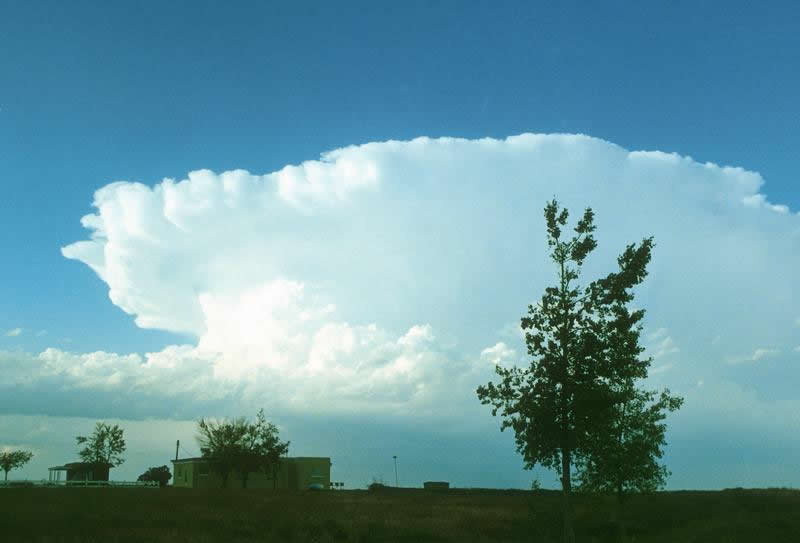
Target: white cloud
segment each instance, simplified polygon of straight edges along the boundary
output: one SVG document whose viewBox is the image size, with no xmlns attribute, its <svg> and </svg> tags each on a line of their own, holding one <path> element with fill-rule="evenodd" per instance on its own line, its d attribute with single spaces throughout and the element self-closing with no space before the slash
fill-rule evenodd
<svg viewBox="0 0 800 543">
<path fill-rule="evenodd" d="M 757 361 L 765 357 L 772 356 L 780 353 L 781 352 L 777 349 L 760 348 L 753 352 L 752 359 L 753 361 Z"/>
<path fill-rule="evenodd" d="M 671 369 L 672 369 L 673 365 L 672 363 L 669 363 L 661 365 L 652 368 L 649 370 L 649 374 L 652 375 L 656 375 L 667 372 Z"/>
<path fill-rule="evenodd" d="M 793 350 L 796 352 L 800 352 L 800 345 L 796 346 Z"/>
<path fill-rule="evenodd" d="M 516 353 L 513 349 L 509 348 L 504 342 L 497 342 L 494 346 L 486 348 L 481 352 L 481 359 L 494 365 L 504 364 L 502 363 L 512 362 L 515 357 Z"/>
<path fill-rule="evenodd" d="M 54 383 L 57 390 L 106 392 L 126 403 L 133 398 L 172 398 L 179 402 L 199 404 L 227 399 L 247 404 L 306 412 L 390 412 L 394 414 L 436 412 L 442 416 L 458 407 L 437 408 L 442 393 L 460 382 L 452 397 L 472 396 L 473 382 L 463 380 L 478 375 L 489 376 L 455 353 L 447 351 L 437 342 L 430 325 L 415 325 L 401 336 L 393 336 L 375 325 L 355 326 L 340 322 L 321 324 L 313 334 L 299 328 L 297 320 L 287 319 L 282 328 L 260 338 L 249 336 L 235 347 L 216 351 L 208 346 L 228 346 L 229 337 L 205 336 L 198 346 L 176 345 L 155 353 L 122 355 L 104 352 L 77 354 L 50 347 L 38 355 L 0 352 L 0 362 L 4 367 L 4 385 L 10 387 L 30 387 L 44 381 Z M 190 408 L 180 412 L 195 412 Z"/>
<path fill-rule="evenodd" d="M 91 353 L 77 354 L 53 348 L 49 348 L 37 355 L 18 353 L 0 352 L 0 361 L 4 368 L 4 386 L 31 386 L 44 379 L 59 378 L 58 385 L 67 389 L 137 392 L 147 396 L 154 394 L 165 396 L 187 393 L 196 394 L 198 400 L 206 399 L 207 395 L 222 396 L 227 392 L 224 382 L 214 381 L 213 368 L 208 360 L 194 356 L 195 348 L 185 346 L 171 346 L 157 353 L 122 355 L 100 351 Z"/>
<path fill-rule="evenodd" d="M 671 337 L 667 337 L 658 344 L 657 349 L 653 357 L 657 359 L 670 354 L 679 352 L 680 350 L 675 344 Z"/>
<path fill-rule="evenodd" d="M 772 348 L 756 348 L 751 355 L 737 356 L 730 356 L 726 358 L 727 363 L 735 364 L 745 362 L 754 362 L 780 354 L 780 350 Z"/>
<path fill-rule="evenodd" d="M 789 208 L 784 205 L 774 205 L 767 202 L 766 197 L 762 194 L 754 194 L 742 198 L 742 202 L 748 207 L 763 208 L 782 214 L 786 214 L 789 212 Z"/>
<path fill-rule="evenodd" d="M 584 265 L 587 281 L 613 270 L 625 245 L 652 234 L 657 242 L 647 280 L 637 292 L 636 304 L 647 309 L 646 323 L 664 323 L 647 337 L 646 348 L 661 364 L 665 384 L 695 383 L 698 376 L 686 373 L 711 363 L 709 335 L 724 337 L 728 352 L 747 352 L 755 343 L 788 352 L 796 342 L 783 324 L 797 316 L 785 293 L 797 291 L 799 217 L 766 200 L 759 191 L 764 181 L 758 173 L 660 152 L 631 151 L 587 136 L 526 134 L 501 140 L 428 139 L 374 143 L 335 150 L 320 159 L 259 176 L 240 170 L 221 173 L 199 170 L 180 181 L 168 179 L 152 187 L 130 182 L 115 182 L 95 192 L 95 212 L 82 219 L 90 238 L 62 248 L 64 256 L 86 263 L 108 284 L 110 301 L 134 317 L 138 326 L 192 334 L 193 342 L 142 355 L 82 354 L 50 349 L 30 359 L 35 368 L 75 386 L 120 391 L 159 390 L 172 395 L 200 391 L 208 397 L 256 397 L 303 410 L 387 410 L 420 413 L 432 410 L 461 385 L 463 405 L 475 403 L 474 385 L 492 377 L 489 361 L 500 360 L 521 343 L 516 326 L 496 345 L 494 332 L 518 318 L 554 279 L 543 234 L 542 207 L 555 194 L 576 217 L 586 205 L 596 210 L 598 249 Z M 717 379 L 745 379 L 731 372 Z"/>
<path fill-rule="evenodd" d="M 378 166 L 372 161 L 351 154 L 352 147 L 324 153 L 320 161 L 307 161 L 299 166 L 286 166 L 272 177 L 277 184 L 280 197 L 295 205 L 308 210 L 307 206 L 320 202 L 328 203 L 341 201 L 347 199 L 350 193 L 356 190 L 375 187 L 378 183 Z"/>
<path fill-rule="evenodd" d="M 21 335 L 23 331 L 21 328 L 15 328 L 8 331 L 4 334 L 8 337 L 16 337 Z"/>
<path fill-rule="evenodd" d="M 668 329 L 662 327 L 651 333 L 647 337 L 646 351 L 655 361 L 668 355 L 680 352 L 680 350 L 673 339 L 668 333 Z"/>
</svg>

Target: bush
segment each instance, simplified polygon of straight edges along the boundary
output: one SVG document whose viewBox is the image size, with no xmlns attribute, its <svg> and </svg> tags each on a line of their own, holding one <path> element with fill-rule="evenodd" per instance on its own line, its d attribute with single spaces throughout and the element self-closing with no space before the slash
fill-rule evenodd
<svg viewBox="0 0 800 543">
<path fill-rule="evenodd" d="M 165 487 L 172 476 L 167 466 L 164 465 L 159 467 L 151 467 L 144 473 L 139 476 L 137 480 L 140 481 L 157 481 L 160 487 Z"/>
<path fill-rule="evenodd" d="M 370 491 L 381 491 L 387 489 L 388 487 L 383 481 L 382 479 L 373 478 L 373 481 L 366 487 Z"/>
</svg>

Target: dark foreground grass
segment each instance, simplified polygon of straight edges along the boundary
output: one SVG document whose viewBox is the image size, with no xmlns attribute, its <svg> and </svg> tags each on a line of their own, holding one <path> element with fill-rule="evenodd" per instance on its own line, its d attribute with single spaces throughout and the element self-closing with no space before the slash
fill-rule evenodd
<svg viewBox="0 0 800 543">
<path fill-rule="evenodd" d="M 560 522 L 560 494 L 550 491 L 451 490 L 446 492 L 401 489 L 376 492 L 342 491 L 291 493 L 269 493 L 257 490 L 215 490 L 116 488 L 0 488 L 0 541 L 5 542 L 234 542 L 274 541 L 299 542 L 503 542 L 558 541 Z M 800 491 L 772 489 L 711 492 L 673 492 L 633 497 L 625 511 L 628 541 L 645 542 L 800 542 Z M 579 542 L 617 542 L 613 499 L 593 496 L 575 497 L 576 531 Z"/>
</svg>

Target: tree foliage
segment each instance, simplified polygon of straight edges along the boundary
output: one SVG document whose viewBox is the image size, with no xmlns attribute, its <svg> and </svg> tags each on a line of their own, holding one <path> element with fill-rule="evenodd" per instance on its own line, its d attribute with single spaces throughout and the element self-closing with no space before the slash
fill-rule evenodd
<svg viewBox="0 0 800 543">
<path fill-rule="evenodd" d="M 252 424 L 242 417 L 229 421 L 225 420 L 218 422 L 201 419 L 198 423 L 199 436 L 197 437 L 202 456 L 209 459 L 210 465 L 223 478 L 223 486 L 226 486 L 230 474 L 234 469 L 241 473 L 243 486 L 246 487 L 249 474 L 255 472 L 271 473 L 274 481 L 276 476 L 280 458 L 288 452 L 289 442 L 280 442 L 278 427 L 267 421 L 262 408 L 257 414 L 256 421 Z"/>
<path fill-rule="evenodd" d="M 615 494 L 620 505 L 629 493 L 654 491 L 663 488 L 670 471 L 658 461 L 663 455 L 666 427 L 664 421 L 667 412 L 679 409 L 684 399 L 671 395 L 667 388 L 659 394 L 653 391 L 643 391 L 630 386 L 624 399 L 616 405 L 604 439 L 597 439 L 593 455 L 587 458 L 581 468 L 579 475 L 581 490 Z"/>
<path fill-rule="evenodd" d="M 121 465 L 124 461 L 122 454 L 126 449 L 126 444 L 123 435 L 123 429 L 116 425 L 112 426 L 103 422 L 97 422 L 93 433 L 89 436 L 76 436 L 77 445 L 86 445 L 79 452 L 79 456 L 84 462 L 102 464 L 108 464 L 114 467 Z"/>
<path fill-rule="evenodd" d="M 630 311 L 628 305 L 633 299 L 632 289 L 645 279 L 653 245 L 653 238 L 644 238 L 640 244 L 630 244 L 617 260 L 619 270 L 581 288 L 577 283 L 584 260 L 596 248 L 594 214 L 588 207 L 574 229 L 575 235 L 569 240 L 562 239 L 562 229 L 567 225 L 568 213 L 553 199 L 544 209 L 550 257 L 557 267 L 557 284 L 546 288 L 539 302 L 528 306 L 528 311 L 521 321 L 531 362 L 527 368 L 495 366 L 500 381 L 478 387 L 477 393 L 481 403 L 492 405 L 492 414 L 502 416 L 501 430 L 514 429 L 517 449 L 523 457 L 527 469 L 539 464 L 556 471 L 561 478 L 564 516 L 563 536 L 565 541 L 574 541 L 570 496 L 572 491 L 573 470 L 593 469 L 592 486 L 607 476 L 604 457 L 610 450 L 608 430 L 614 427 L 622 405 L 627 403 L 631 409 L 636 403 L 632 390 L 636 379 L 646 377 L 650 360 L 639 358 L 642 351 L 638 344 L 644 310 Z M 628 417 L 625 423 L 632 426 L 627 435 L 633 435 L 633 426 L 642 422 L 642 418 Z M 652 437 L 652 431 L 643 434 Z"/>
<path fill-rule="evenodd" d="M 288 453 L 289 442 L 281 442 L 279 438 L 279 430 L 273 423 L 267 422 L 262 408 L 257 414 L 256 422 L 249 426 L 244 445 L 245 454 L 243 456 L 241 464 L 243 481 L 243 486 L 246 487 L 248 475 L 252 472 L 270 472 L 275 486 L 277 483 L 277 469 L 280 462 L 280 458 Z"/>
<path fill-rule="evenodd" d="M 201 420 L 197 423 L 199 433 L 197 440 L 200 446 L 201 455 L 209 460 L 211 468 L 221 476 L 223 483 L 223 487 L 227 486 L 227 480 L 231 472 L 240 462 L 242 453 L 242 443 L 247 432 L 247 421 L 242 417 L 231 421 L 224 420 L 220 422 Z"/>
<path fill-rule="evenodd" d="M 172 477 L 170 470 L 165 464 L 159 467 L 151 467 L 137 478 L 138 481 L 154 481 L 158 482 L 160 487 L 165 487 Z"/>
<path fill-rule="evenodd" d="M 4 480 L 7 481 L 9 472 L 14 469 L 21 467 L 31 460 L 33 456 L 32 452 L 20 450 L 0 452 L 0 468 L 5 472 Z"/>
</svg>

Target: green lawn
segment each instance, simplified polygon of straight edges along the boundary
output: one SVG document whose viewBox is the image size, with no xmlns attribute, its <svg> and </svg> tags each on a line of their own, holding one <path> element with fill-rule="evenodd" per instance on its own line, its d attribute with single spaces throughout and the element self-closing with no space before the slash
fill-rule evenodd
<svg viewBox="0 0 800 543">
<path fill-rule="evenodd" d="M 249 542 L 253 541 L 338 542 L 477 542 L 558 541 L 560 494 L 550 491 L 451 490 L 446 492 L 429 492 L 421 490 L 341 491 L 293 493 L 272 493 L 253 489 L 216 491 L 169 488 L 162 489 L 124 488 L 0 488 L 0 541 L 77 542 L 141 541 L 146 542 Z M 625 513 L 629 542 L 800 542 L 800 491 L 773 489 L 712 492 L 670 492 L 632 498 Z M 575 499 L 576 531 L 579 542 L 616 541 L 613 499 L 580 495 Z"/>
</svg>

